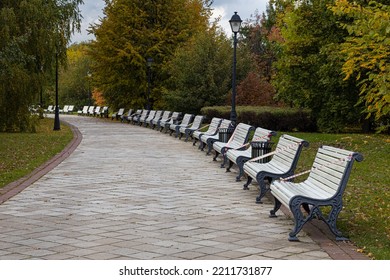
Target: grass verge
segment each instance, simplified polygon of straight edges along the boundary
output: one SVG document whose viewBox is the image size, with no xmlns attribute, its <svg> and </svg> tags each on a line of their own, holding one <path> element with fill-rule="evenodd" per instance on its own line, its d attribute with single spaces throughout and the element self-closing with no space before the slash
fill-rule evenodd
<svg viewBox="0 0 390 280">
<path fill-rule="evenodd" d="M 35 169 L 61 151 L 69 144 L 73 137 L 73 134 L 71 130 L 68 126 L 61 124 L 61 131 L 53 131 L 53 119 L 41 119 L 37 128 L 37 133 L 0 133 L 0 188 L 29 174 Z"/>
</svg>

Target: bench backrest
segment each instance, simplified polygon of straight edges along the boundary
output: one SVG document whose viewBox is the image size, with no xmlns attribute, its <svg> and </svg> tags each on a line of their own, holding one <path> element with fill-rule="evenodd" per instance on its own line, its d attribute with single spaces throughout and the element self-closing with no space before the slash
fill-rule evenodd
<svg viewBox="0 0 390 280">
<path fill-rule="evenodd" d="M 222 121 L 222 119 L 221 118 L 213 117 L 211 121 L 207 131 L 204 133 L 209 134 L 215 134 L 220 126 Z"/>
<path fill-rule="evenodd" d="M 100 108 L 102 107 L 98 106 L 97 106 L 94 111 L 96 113 L 100 113 Z"/>
<path fill-rule="evenodd" d="M 68 112 L 73 112 L 74 109 L 74 105 L 69 105 L 68 110 Z"/>
<path fill-rule="evenodd" d="M 173 112 L 168 122 L 166 123 L 172 124 L 177 120 L 180 118 L 180 114 L 182 113 L 179 112 Z"/>
<path fill-rule="evenodd" d="M 180 124 L 180 125 L 185 126 L 189 125 L 193 119 L 194 115 L 192 114 L 185 114 Z"/>
<path fill-rule="evenodd" d="M 146 119 L 146 121 L 150 121 L 151 120 L 155 117 L 156 111 L 154 110 L 150 110 L 150 111 Z"/>
<path fill-rule="evenodd" d="M 219 127 L 220 128 L 228 128 L 232 126 L 232 121 L 227 119 L 222 119 L 222 121 Z"/>
<path fill-rule="evenodd" d="M 239 123 L 235 129 L 230 139 L 229 138 L 229 143 L 236 143 L 240 145 L 242 145 L 248 142 L 248 140 L 250 132 L 254 130 L 254 127 L 247 124 L 241 123 Z"/>
<path fill-rule="evenodd" d="M 154 117 L 154 120 L 158 120 L 161 119 L 162 114 L 163 116 L 163 111 L 162 110 L 158 110 L 157 112 L 156 110 L 156 113 Z"/>
<path fill-rule="evenodd" d="M 200 128 L 201 125 L 203 121 L 204 117 L 205 116 L 200 115 L 196 115 L 198 116 L 195 116 L 194 120 L 190 128 L 192 129 L 196 129 Z"/>
<path fill-rule="evenodd" d="M 88 109 L 88 113 L 93 114 L 95 106 L 94 108 L 94 106 L 90 106 Z"/>
<path fill-rule="evenodd" d="M 280 166 L 283 166 L 290 171 L 295 170 L 301 151 L 304 146 L 307 147 L 309 146 L 309 143 L 305 140 L 288 135 L 285 134 L 280 137 L 275 149 L 276 153 L 272 156 L 271 162 L 276 164 Z"/>
<path fill-rule="evenodd" d="M 124 108 L 120 108 L 117 113 L 118 116 L 120 116 L 124 114 L 124 110 L 126 110 Z"/>
<path fill-rule="evenodd" d="M 172 113 L 171 111 L 164 111 L 164 112 L 161 118 L 162 121 L 167 121 L 170 117 Z"/>
<path fill-rule="evenodd" d="M 88 112 L 88 110 L 89 106 L 84 106 L 82 112 L 83 114 L 87 114 Z"/>
<path fill-rule="evenodd" d="M 267 142 L 271 140 L 272 136 L 275 136 L 277 132 L 269 130 L 259 127 L 257 127 L 251 141 L 262 142 Z"/>
<path fill-rule="evenodd" d="M 306 182 L 312 182 L 330 195 L 334 195 L 343 192 L 346 186 L 352 167 L 354 160 L 361 161 L 363 160 L 363 156 L 359 153 L 328 146 L 323 146 L 318 149 L 309 177 Z"/>
</svg>

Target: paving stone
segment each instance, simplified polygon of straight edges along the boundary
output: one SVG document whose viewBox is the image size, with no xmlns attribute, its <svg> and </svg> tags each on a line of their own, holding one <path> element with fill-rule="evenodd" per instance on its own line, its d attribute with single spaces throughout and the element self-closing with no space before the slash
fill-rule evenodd
<svg viewBox="0 0 390 280">
<path fill-rule="evenodd" d="M 299 235 L 301 242 L 296 245 L 286 241 L 293 226 L 291 219 L 280 212 L 278 219 L 270 219 L 268 215 L 274 204 L 266 197 L 262 205 L 254 203 L 259 190 L 252 184 L 249 191 L 242 191 L 243 182 L 235 183 L 236 169 L 229 173 L 219 167 L 221 159 L 215 162 L 191 144 L 151 129 L 112 121 L 103 121 L 96 118 L 66 115 L 61 118 L 78 127 L 83 136 L 82 141 L 75 151 L 59 165 L 23 191 L 0 205 L 0 259 L 196 259 L 330 259 L 329 255 L 303 231 Z"/>
</svg>

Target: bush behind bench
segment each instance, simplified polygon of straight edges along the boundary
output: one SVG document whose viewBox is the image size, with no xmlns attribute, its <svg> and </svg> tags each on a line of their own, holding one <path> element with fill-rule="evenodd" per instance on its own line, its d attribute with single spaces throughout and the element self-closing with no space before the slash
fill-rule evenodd
<svg viewBox="0 0 390 280">
<path fill-rule="evenodd" d="M 317 131 L 316 122 L 311 116 L 310 110 L 275 107 L 264 107 L 242 106 L 236 107 L 238 123 L 242 122 L 257 127 L 262 127 L 270 130 L 290 132 L 313 132 Z M 214 117 L 218 117 L 228 119 L 230 119 L 230 114 L 231 106 L 215 106 L 213 107 L 205 107 L 201 109 L 201 114 L 205 116 L 207 121 L 209 121 Z"/>
</svg>

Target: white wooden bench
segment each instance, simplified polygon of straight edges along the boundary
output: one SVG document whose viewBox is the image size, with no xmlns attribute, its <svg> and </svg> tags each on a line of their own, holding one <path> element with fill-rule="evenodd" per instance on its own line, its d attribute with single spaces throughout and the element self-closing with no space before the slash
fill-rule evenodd
<svg viewBox="0 0 390 280">
<path fill-rule="evenodd" d="M 140 125 L 144 126 L 145 128 L 148 125 L 151 120 L 155 117 L 156 111 L 154 110 L 150 110 L 148 116 L 144 119 L 141 120 L 140 118 Z"/>
<path fill-rule="evenodd" d="M 149 125 L 149 128 L 154 128 L 154 121 L 157 125 L 157 122 L 161 119 L 164 112 L 165 111 L 159 110 L 157 110 L 153 118 L 149 118 L 149 119 L 146 124 L 147 125 Z"/>
<path fill-rule="evenodd" d="M 184 115 L 182 120 L 177 123 L 172 124 L 169 126 L 170 134 L 171 136 L 174 132 L 175 134 L 175 138 L 177 138 L 179 136 L 179 132 L 180 128 L 184 127 L 185 128 L 189 127 L 190 123 L 191 124 L 194 117 L 194 115 L 192 114 L 188 114 L 188 113 Z"/>
<path fill-rule="evenodd" d="M 102 117 L 108 118 L 109 111 L 109 107 L 108 106 L 104 106 L 101 111 L 100 113 L 100 117 L 104 118 Z"/>
<path fill-rule="evenodd" d="M 241 123 L 239 123 L 235 128 L 233 133 L 227 143 L 219 141 L 214 142 L 213 144 L 213 148 L 215 152 L 215 155 L 213 159 L 215 162 L 218 157 L 221 153 L 223 157 L 223 163 L 221 164 L 221 168 L 223 168 L 227 162 L 226 153 L 229 149 L 240 149 L 240 150 L 244 148 L 243 145 L 247 143 L 251 132 L 256 129 L 254 127 L 247 124 Z"/>
<path fill-rule="evenodd" d="M 100 116 L 101 106 L 96 106 L 93 112 L 93 116 Z"/>
<path fill-rule="evenodd" d="M 293 175 L 297 165 L 299 157 L 303 147 L 306 147 L 310 144 L 305 140 L 284 134 L 280 137 L 272 156 L 272 159 L 266 163 L 262 163 L 256 162 L 257 158 L 252 159 L 245 162 L 243 167 L 244 171 L 248 176 L 248 180 L 244 186 L 244 190 L 247 189 L 254 178 L 259 185 L 260 192 L 256 200 L 257 203 L 262 203 L 261 200 L 269 189 L 266 184 L 265 179 L 270 180 Z"/>
<path fill-rule="evenodd" d="M 207 131 L 202 131 L 202 128 L 200 128 L 196 130 L 192 133 L 193 141 L 193 145 L 194 147 L 199 139 L 200 141 L 200 137 L 203 135 L 215 135 L 218 131 L 219 126 L 221 125 L 222 119 L 220 118 L 214 117 L 213 119 L 212 117 L 210 124 L 207 126 L 205 126 L 204 129 L 207 127 L 208 128 Z M 201 147 L 201 145 L 199 145 L 199 150 Z"/>
<path fill-rule="evenodd" d="M 192 136 L 192 133 L 200 128 L 204 119 L 204 116 L 200 115 L 196 115 L 194 119 L 192 124 L 188 125 L 187 127 L 185 126 L 180 126 L 179 129 L 179 139 L 181 139 L 184 134 L 185 136 L 185 142 L 187 142 L 189 137 Z"/>
<path fill-rule="evenodd" d="M 139 125 L 141 126 L 145 121 L 148 116 L 150 111 L 145 109 L 146 110 L 143 110 L 141 114 L 134 122 L 134 123 Z"/>
<path fill-rule="evenodd" d="M 156 128 L 159 130 L 160 130 L 160 126 L 161 122 L 165 122 L 164 123 L 169 120 L 172 114 L 172 112 L 170 111 L 164 111 L 160 119 L 158 120 L 154 119 L 153 121 L 152 119 L 152 127 L 153 129 Z"/>
<path fill-rule="evenodd" d="M 181 112 L 173 112 L 171 116 L 166 120 L 161 120 L 159 124 L 160 128 L 161 133 L 162 132 L 164 131 L 165 133 L 168 131 L 171 124 L 175 124 L 178 123 L 181 118 L 182 115 Z"/>
<path fill-rule="evenodd" d="M 78 111 L 78 115 L 85 115 L 89 112 L 88 111 L 89 106 L 83 106 L 83 109 Z"/>
<path fill-rule="evenodd" d="M 121 108 L 117 111 L 119 112 L 116 112 L 111 115 L 111 119 L 113 120 L 114 119 L 119 120 L 122 116 L 124 113 L 125 108 Z"/>
<path fill-rule="evenodd" d="M 244 173 L 243 165 L 247 161 L 252 158 L 252 145 L 258 142 L 262 142 L 263 144 L 270 141 L 272 137 L 276 135 L 276 132 L 258 127 L 255 132 L 250 142 L 245 145 L 247 146 L 241 147 L 245 149 L 229 149 L 226 154 L 226 156 L 229 162 L 229 165 L 225 171 L 230 172 L 231 167 L 235 164 L 239 167 L 239 173 L 236 178 L 236 181 L 240 181 L 241 178 Z"/>
<path fill-rule="evenodd" d="M 210 155 L 211 152 L 213 148 L 213 143 L 217 141 L 219 141 L 219 133 L 221 129 L 226 129 L 231 128 L 233 129 L 232 125 L 232 121 L 227 119 L 223 119 L 219 127 L 218 128 L 217 133 L 213 134 L 205 134 L 201 135 L 200 139 L 199 139 L 201 143 L 200 142 L 200 147 L 201 151 L 204 151 L 204 148 L 207 146 L 208 149 L 206 155 Z"/>
<path fill-rule="evenodd" d="M 87 114 L 89 116 L 93 116 L 94 114 L 95 106 L 89 106 Z"/>
<path fill-rule="evenodd" d="M 294 228 L 289 234 L 289 241 L 298 241 L 297 235 L 306 223 L 314 218 L 317 218 L 325 222 L 336 237 L 336 240 L 347 240 L 337 228 L 336 222 L 343 205 L 342 196 L 346 187 L 352 168 L 354 160 L 359 162 L 363 160 L 363 156 L 359 153 L 349 151 L 328 146 L 322 146 L 318 150 L 308 178 L 302 182 L 298 183 L 291 182 L 291 177 L 286 180 L 274 180 L 270 187 L 271 193 L 275 199 L 275 204 L 274 208 L 270 213 L 270 217 L 276 217 L 276 213 L 282 204 L 290 209 L 294 217 L 295 224 Z M 321 209 L 323 207 L 330 207 L 327 217 L 325 217 Z M 304 209 L 306 213 L 301 210 Z"/>
</svg>

